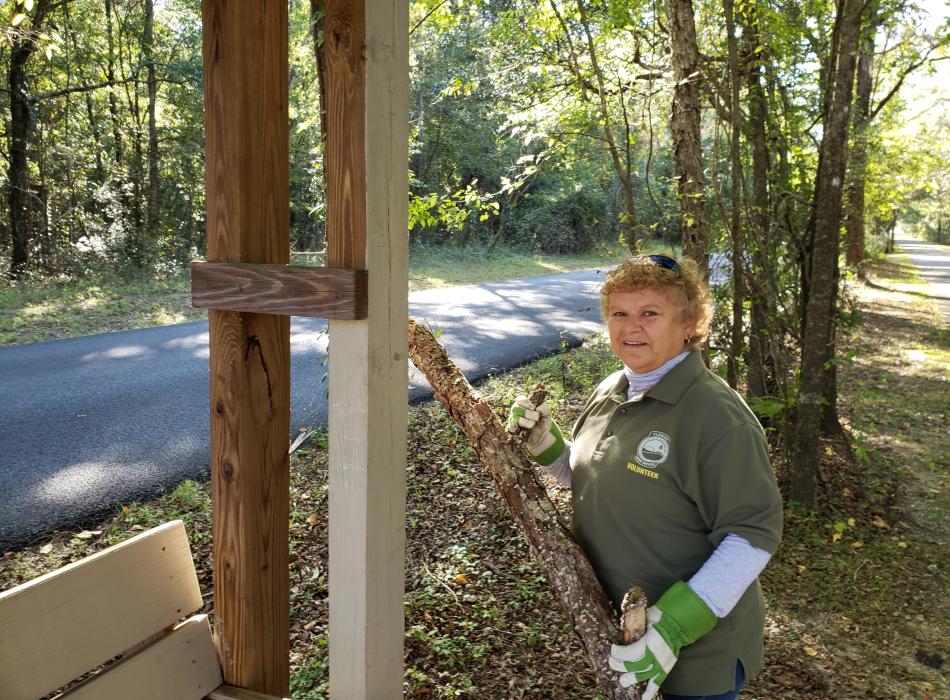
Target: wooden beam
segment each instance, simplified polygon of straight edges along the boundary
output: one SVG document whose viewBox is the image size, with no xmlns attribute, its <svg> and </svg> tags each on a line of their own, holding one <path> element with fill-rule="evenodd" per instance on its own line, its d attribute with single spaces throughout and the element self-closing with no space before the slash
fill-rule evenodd
<svg viewBox="0 0 950 700">
<path fill-rule="evenodd" d="M 225 683 L 281 697 L 289 694 L 289 584 L 288 569 L 290 365 L 288 316 L 213 310 L 209 312 L 211 387 L 211 454 L 214 554 L 215 630 Z M 289 263 L 288 53 L 286 0 L 237 1 L 202 0 L 206 144 L 207 261 L 212 262 L 285 264 Z"/>
<path fill-rule="evenodd" d="M 329 455 L 330 459 L 329 592 L 330 696 L 333 700 L 401 698 L 404 618 L 405 480 L 407 403 L 407 280 L 408 4 L 399 0 L 330 0 L 325 4 L 323 65 L 326 96 L 326 166 L 328 189 L 328 265 L 368 268 L 368 318 L 364 321 L 330 321 Z"/>
<path fill-rule="evenodd" d="M 332 267 L 362 269 L 366 267 L 366 199 L 367 195 L 366 132 L 366 3 L 373 0 L 324 0 L 325 10 L 321 67 L 325 100 L 325 151 L 324 155 L 327 204 L 326 222 L 327 230 L 327 264 Z"/>
<path fill-rule="evenodd" d="M 318 317 L 328 319 L 356 320 L 366 317 L 367 274 L 365 270 L 240 263 L 193 262 L 191 266 L 192 278 L 192 303 L 193 307 L 246 312 Z"/>
</svg>

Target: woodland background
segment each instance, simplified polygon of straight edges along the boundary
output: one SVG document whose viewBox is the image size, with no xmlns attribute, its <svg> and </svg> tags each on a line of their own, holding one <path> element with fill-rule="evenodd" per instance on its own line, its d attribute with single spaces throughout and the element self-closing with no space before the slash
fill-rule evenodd
<svg viewBox="0 0 950 700">
<path fill-rule="evenodd" d="M 410 3 L 410 265 L 454 264 L 456 284 L 530 257 L 600 264 L 632 251 L 671 251 L 726 264 L 729 280 L 716 288 L 717 318 L 709 349 L 711 364 L 744 393 L 766 428 L 786 503 L 784 543 L 762 578 L 768 602 L 765 670 L 743 693 L 751 699 L 936 698 L 950 693 L 945 663 L 950 654 L 945 572 L 948 530 L 946 411 L 950 337 L 923 283 L 900 253 L 885 255 L 897 233 L 946 243 L 950 210 L 950 131 L 947 3 L 880 0 L 427 0 Z M 187 307 L 188 263 L 204 254 L 204 183 L 200 3 L 196 0 L 0 0 L 0 345 L 128 327 L 98 314 L 114 295 L 136 308 L 166 289 Z M 438 406 L 412 407 L 408 466 L 405 697 L 579 698 L 593 695 L 593 678 L 522 538 L 461 435 Z M 291 458 L 292 696 L 308 700 L 327 697 L 327 495 L 326 434 L 318 429 Z M 291 250 L 296 264 L 323 264 L 325 214 L 320 107 L 321 2 L 290 0 Z M 59 532 L 0 558 L 0 589 L 6 589 L 169 519 L 186 519 L 203 589 L 211 590 L 211 509 L 208 483 L 188 481 L 156 500 L 122 505 L 112 518 L 80 532 Z M 494 378 L 478 388 L 502 414 L 518 392 L 543 380 L 562 425 L 569 425 L 591 390 L 616 363 L 601 337 Z M 570 495 L 548 484 L 563 512 Z M 151 323 L 184 320 L 171 313 Z"/>
<path fill-rule="evenodd" d="M 425 0 L 411 3 L 410 210 L 407 233 L 413 251 L 447 247 L 500 258 L 512 251 L 573 254 L 619 243 L 629 251 L 667 245 L 706 263 L 711 252 L 730 262 L 730 282 L 716 290 L 720 311 L 710 353 L 732 385 L 741 386 L 788 459 L 789 494 L 805 504 L 816 503 L 817 434 L 839 432 L 836 367 L 850 358 L 837 348 L 837 333 L 851 318 L 840 284 L 888 246 L 898 228 L 940 241 L 950 220 L 950 112 L 906 91 L 913 80 L 936 72 L 949 55 L 946 7 L 894 0 L 721 0 L 547 0 Z M 200 3 L 195 0 L 6 0 L 0 55 L 4 76 L 0 245 L 8 285 L 51 284 L 94 275 L 181 277 L 204 247 L 204 182 Z M 324 239 L 320 93 L 321 1 L 290 0 L 291 236 L 296 259 L 321 264 Z"/>
</svg>

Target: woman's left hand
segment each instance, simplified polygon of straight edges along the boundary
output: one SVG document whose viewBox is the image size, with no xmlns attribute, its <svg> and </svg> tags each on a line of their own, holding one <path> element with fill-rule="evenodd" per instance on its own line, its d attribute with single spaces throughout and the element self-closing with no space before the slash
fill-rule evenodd
<svg viewBox="0 0 950 700">
<path fill-rule="evenodd" d="M 522 428 L 528 431 L 524 443 L 527 452 L 542 466 L 549 466 L 564 452 L 565 446 L 563 436 L 557 424 L 553 420 L 550 407 L 544 401 L 536 407 L 525 395 L 519 395 L 511 406 L 506 427 L 508 432 L 516 433 Z"/>
</svg>

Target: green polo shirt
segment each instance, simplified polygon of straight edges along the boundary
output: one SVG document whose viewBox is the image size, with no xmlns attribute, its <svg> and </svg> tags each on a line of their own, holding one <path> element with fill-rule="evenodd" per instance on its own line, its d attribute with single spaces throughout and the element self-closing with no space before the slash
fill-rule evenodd
<svg viewBox="0 0 950 700">
<path fill-rule="evenodd" d="M 705 367 L 699 352 L 691 353 L 638 401 L 627 401 L 628 382 L 622 371 L 609 376 L 593 393 L 574 427 L 571 457 L 575 532 L 613 603 L 618 607 L 624 594 L 632 585 L 642 586 L 652 604 L 677 580 L 687 581 L 699 569 L 726 535 L 732 532 L 768 553 L 775 553 L 782 533 L 782 502 L 768 456 L 766 438 L 754 414 L 735 391 Z M 764 604 L 757 581 L 747 590 L 733 610 L 707 635 L 685 649 L 662 688 L 670 693 L 690 695 L 717 694 L 733 689 L 736 659 L 741 660 L 748 678 L 762 667 Z"/>
</svg>

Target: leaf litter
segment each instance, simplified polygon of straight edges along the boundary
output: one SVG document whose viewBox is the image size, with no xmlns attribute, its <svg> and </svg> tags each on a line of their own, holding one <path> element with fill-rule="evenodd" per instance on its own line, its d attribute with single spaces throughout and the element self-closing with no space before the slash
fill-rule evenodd
<svg viewBox="0 0 950 700">
<path fill-rule="evenodd" d="M 950 350 L 946 329 L 934 328 L 933 315 L 914 297 L 862 286 L 852 289 L 864 320 L 844 341 L 857 359 L 841 366 L 841 414 L 848 428 L 844 438 L 824 442 L 819 508 L 814 512 L 788 507 L 784 544 L 761 578 L 769 608 L 765 632 L 766 668 L 744 688 L 741 699 L 950 698 L 945 671 L 950 635 L 946 583 L 948 461 L 946 439 L 932 431 L 930 417 L 947 409 L 946 359 Z M 428 404 L 411 409 L 407 495 L 406 618 L 404 695 L 408 698 L 595 698 L 594 680 L 521 536 L 464 439 L 438 405 Z M 295 699 L 325 698 L 327 691 L 327 445 L 322 435 L 313 448 L 292 455 L 291 533 L 292 691 Z M 205 600 L 212 599 L 209 485 L 189 482 L 156 501 L 123 506 L 112 519 L 79 533 L 63 532 L 40 544 L 5 554 L 0 563 L 0 588 L 5 589 L 122 540 L 143 529 L 177 517 L 185 518 Z M 540 380 L 551 386 L 555 412 L 562 425 L 570 425 L 592 387 L 613 365 L 604 340 L 595 338 L 580 349 L 569 350 L 489 380 L 480 388 L 502 415 L 516 394 Z M 563 514 L 570 511 L 570 494 L 545 477 L 550 493 Z"/>
</svg>

